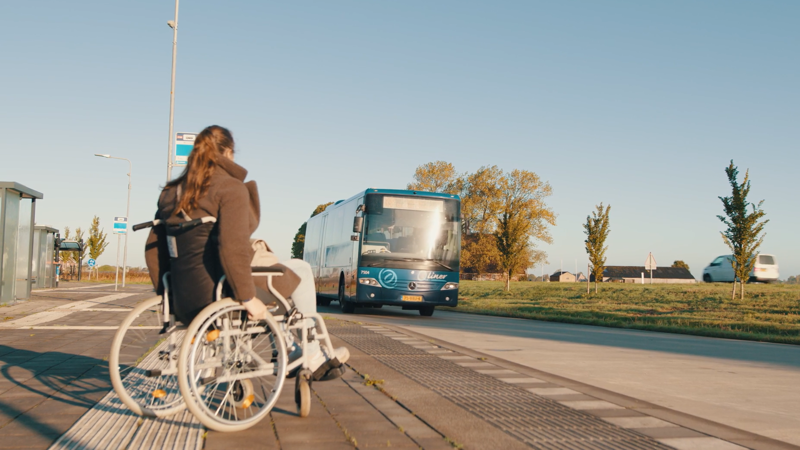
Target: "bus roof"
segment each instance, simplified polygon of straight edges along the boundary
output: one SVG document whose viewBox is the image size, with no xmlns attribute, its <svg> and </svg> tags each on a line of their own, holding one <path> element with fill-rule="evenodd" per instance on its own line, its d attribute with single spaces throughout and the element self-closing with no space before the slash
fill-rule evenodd
<svg viewBox="0 0 800 450">
<path fill-rule="evenodd" d="M 375 193 L 384 194 L 415 196 L 454 199 L 460 201 L 460 197 L 458 195 L 443 193 L 438 193 L 421 191 L 390 189 L 385 189 L 371 188 L 364 191 L 362 191 L 354 195 L 347 199 L 339 200 L 328 206 L 325 210 L 326 211 L 355 198 L 363 196 L 367 194 Z"/>
<path fill-rule="evenodd" d="M 414 195 L 430 197 L 434 197 L 460 199 L 458 195 L 449 194 L 445 193 L 439 193 L 420 191 L 407 190 L 387 189 L 374 189 L 370 188 L 372 189 L 368 189 L 363 193 L 367 194 L 372 193 L 380 193 L 398 195 Z"/>
</svg>

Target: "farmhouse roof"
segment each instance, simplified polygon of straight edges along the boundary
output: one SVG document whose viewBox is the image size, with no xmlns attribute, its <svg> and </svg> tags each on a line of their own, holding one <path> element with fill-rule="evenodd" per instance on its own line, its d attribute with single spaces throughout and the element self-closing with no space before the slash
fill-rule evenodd
<svg viewBox="0 0 800 450">
<path fill-rule="evenodd" d="M 606 266 L 604 272 L 604 277 L 617 278 L 640 278 L 643 272 L 646 279 L 651 276 L 644 266 Z M 652 278 L 657 279 L 695 279 L 686 268 L 664 267 L 657 267 L 652 274 Z"/>
</svg>

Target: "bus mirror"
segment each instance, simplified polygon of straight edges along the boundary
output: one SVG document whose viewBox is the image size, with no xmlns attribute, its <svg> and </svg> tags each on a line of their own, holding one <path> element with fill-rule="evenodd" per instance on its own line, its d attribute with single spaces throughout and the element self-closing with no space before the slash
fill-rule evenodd
<svg viewBox="0 0 800 450">
<path fill-rule="evenodd" d="M 363 222 L 363 217 L 354 217 L 353 228 L 353 232 L 356 233 L 360 233 L 362 232 Z"/>
</svg>

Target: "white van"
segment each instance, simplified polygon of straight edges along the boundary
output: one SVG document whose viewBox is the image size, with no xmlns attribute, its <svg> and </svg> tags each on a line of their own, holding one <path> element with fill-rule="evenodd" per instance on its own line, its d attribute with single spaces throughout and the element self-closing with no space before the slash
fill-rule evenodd
<svg viewBox="0 0 800 450">
<path fill-rule="evenodd" d="M 734 272 L 732 263 L 733 259 L 733 255 L 724 255 L 718 257 L 707 266 L 703 272 L 703 282 L 734 282 Z M 756 261 L 753 270 L 750 274 L 748 282 L 774 282 L 778 280 L 779 276 L 778 264 L 774 255 L 764 254 L 757 254 Z"/>
</svg>

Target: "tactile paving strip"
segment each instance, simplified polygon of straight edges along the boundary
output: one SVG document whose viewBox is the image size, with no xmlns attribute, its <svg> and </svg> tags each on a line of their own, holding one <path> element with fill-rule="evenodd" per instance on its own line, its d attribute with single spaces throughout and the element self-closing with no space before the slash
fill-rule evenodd
<svg viewBox="0 0 800 450">
<path fill-rule="evenodd" d="M 514 437 L 537 449 L 616 449 L 629 450 L 670 448 L 644 435 L 618 427 L 594 416 L 565 406 L 488 375 L 482 374 L 353 323 L 341 321 L 328 321 L 327 326 L 331 333 L 388 366 L 449 400 Z"/>
</svg>

